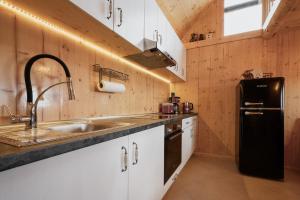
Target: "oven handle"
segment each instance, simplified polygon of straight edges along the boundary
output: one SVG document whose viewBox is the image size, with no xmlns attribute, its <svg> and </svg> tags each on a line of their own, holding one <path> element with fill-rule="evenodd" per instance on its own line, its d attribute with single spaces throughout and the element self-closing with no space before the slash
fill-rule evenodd
<svg viewBox="0 0 300 200">
<path fill-rule="evenodd" d="M 167 139 L 170 141 L 176 138 L 181 135 L 182 135 L 183 131 L 178 131 L 180 132 L 176 132 L 176 134 Z"/>
</svg>

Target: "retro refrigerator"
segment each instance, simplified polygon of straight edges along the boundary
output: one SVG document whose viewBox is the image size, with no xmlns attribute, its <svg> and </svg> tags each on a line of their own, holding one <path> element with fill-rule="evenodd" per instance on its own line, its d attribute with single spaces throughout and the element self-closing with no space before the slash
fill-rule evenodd
<svg viewBox="0 0 300 200">
<path fill-rule="evenodd" d="M 240 81 L 239 88 L 239 117 L 239 153 L 238 160 L 240 172 L 245 174 L 273 179 L 284 179 L 284 77 L 277 77 L 275 78 L 268 78 L 245 80 Z"/>
</svg>

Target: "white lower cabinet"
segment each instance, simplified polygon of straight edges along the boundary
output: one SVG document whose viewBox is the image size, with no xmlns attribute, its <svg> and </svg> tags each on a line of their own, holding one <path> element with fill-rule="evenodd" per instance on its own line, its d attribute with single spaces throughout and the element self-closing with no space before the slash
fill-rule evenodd
<svg viewBox="0 0 300 200">
<path fill-rule="evenodd" d="M 124 159 L 125 151 L 124 147 L 128 147 L 128 136 L 120 138 L 67 153 L 60 155 L 2 172 L 0 172 L 0 199 L 7 200 L 15 200 L 19 199 L 26 200 L 88 200 L 104 199 L 115 200 L 126 200 L 128 195 L 128 170 L 121 172 L 125 167 Z"/>
<path fill-rule="evenodd" d="M 15 200 L 19 199 L 26 200 L 101 200 L 157 200 L 161 199 L 163 187 L 164 137 L 164 126 L 160 126 L 155 128 L 95 145 L 56 156 L 12 169 L 6 171 L 0 172 L 0 200 Z"/>
<path fill-rule="evenodd" d="M 155 128 L 137 133 L 129 136 L 129 156 L 130 160 L 129 165 L 129 200 L 160 200 L 163 194 L 164 180 L 164 126 L 160 126 Z"/>
<path fill-rule="evenodd" d="M 193 153 L 195 149 L 196 145 L 196 141 L 197 137 L 196 138 L 197 130 L 197 119 L 196 117 L 192 117 L 184 120 L 183 121 L 183 125 L 182 144 L 182 167 L 185 165 Z"/>
<path fill-rule="evenodd" d="M 190 157 L 192 150 L 192 146 L 191 148 L 192 142 L 192 127 L 188 127 L 183 130 L 182 139 L 182 164 L 185 165 Z"/>
</svg>

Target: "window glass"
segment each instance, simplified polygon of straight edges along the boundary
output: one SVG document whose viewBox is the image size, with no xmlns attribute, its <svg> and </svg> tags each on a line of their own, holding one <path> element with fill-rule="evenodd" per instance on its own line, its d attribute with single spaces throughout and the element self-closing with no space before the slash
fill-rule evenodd
<svg viewBox="0 0 300 200">
<path fill-rule="evenodd" d="M 262 27 L 262 5 L 259 0 L 256 4 L 255 1 L 243 0 L 225 0 L 224 3 L 225 8 L 224 19 L 224 34 L 225 36 L 242 33 L 261 29 Z"/>
</svg>

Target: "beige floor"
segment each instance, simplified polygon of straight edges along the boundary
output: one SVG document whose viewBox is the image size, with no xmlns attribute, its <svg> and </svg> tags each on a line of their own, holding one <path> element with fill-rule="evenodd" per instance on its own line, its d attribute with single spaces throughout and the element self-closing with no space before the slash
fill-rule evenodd
<svg viewBox="0 0 300 200">
<path fill-rule="evenodd" d="M 193 156 L 184 168 L 176 181 L 165 196 L 164 200 L 300 200 L 300 173 L 287 170 L 285 173 L 285 181 L 275 181 L 241 175 L 238 171 L 234 162 L 235 161 L 215 158 L 204 158 L 206 157 Z"/>
</svg>

